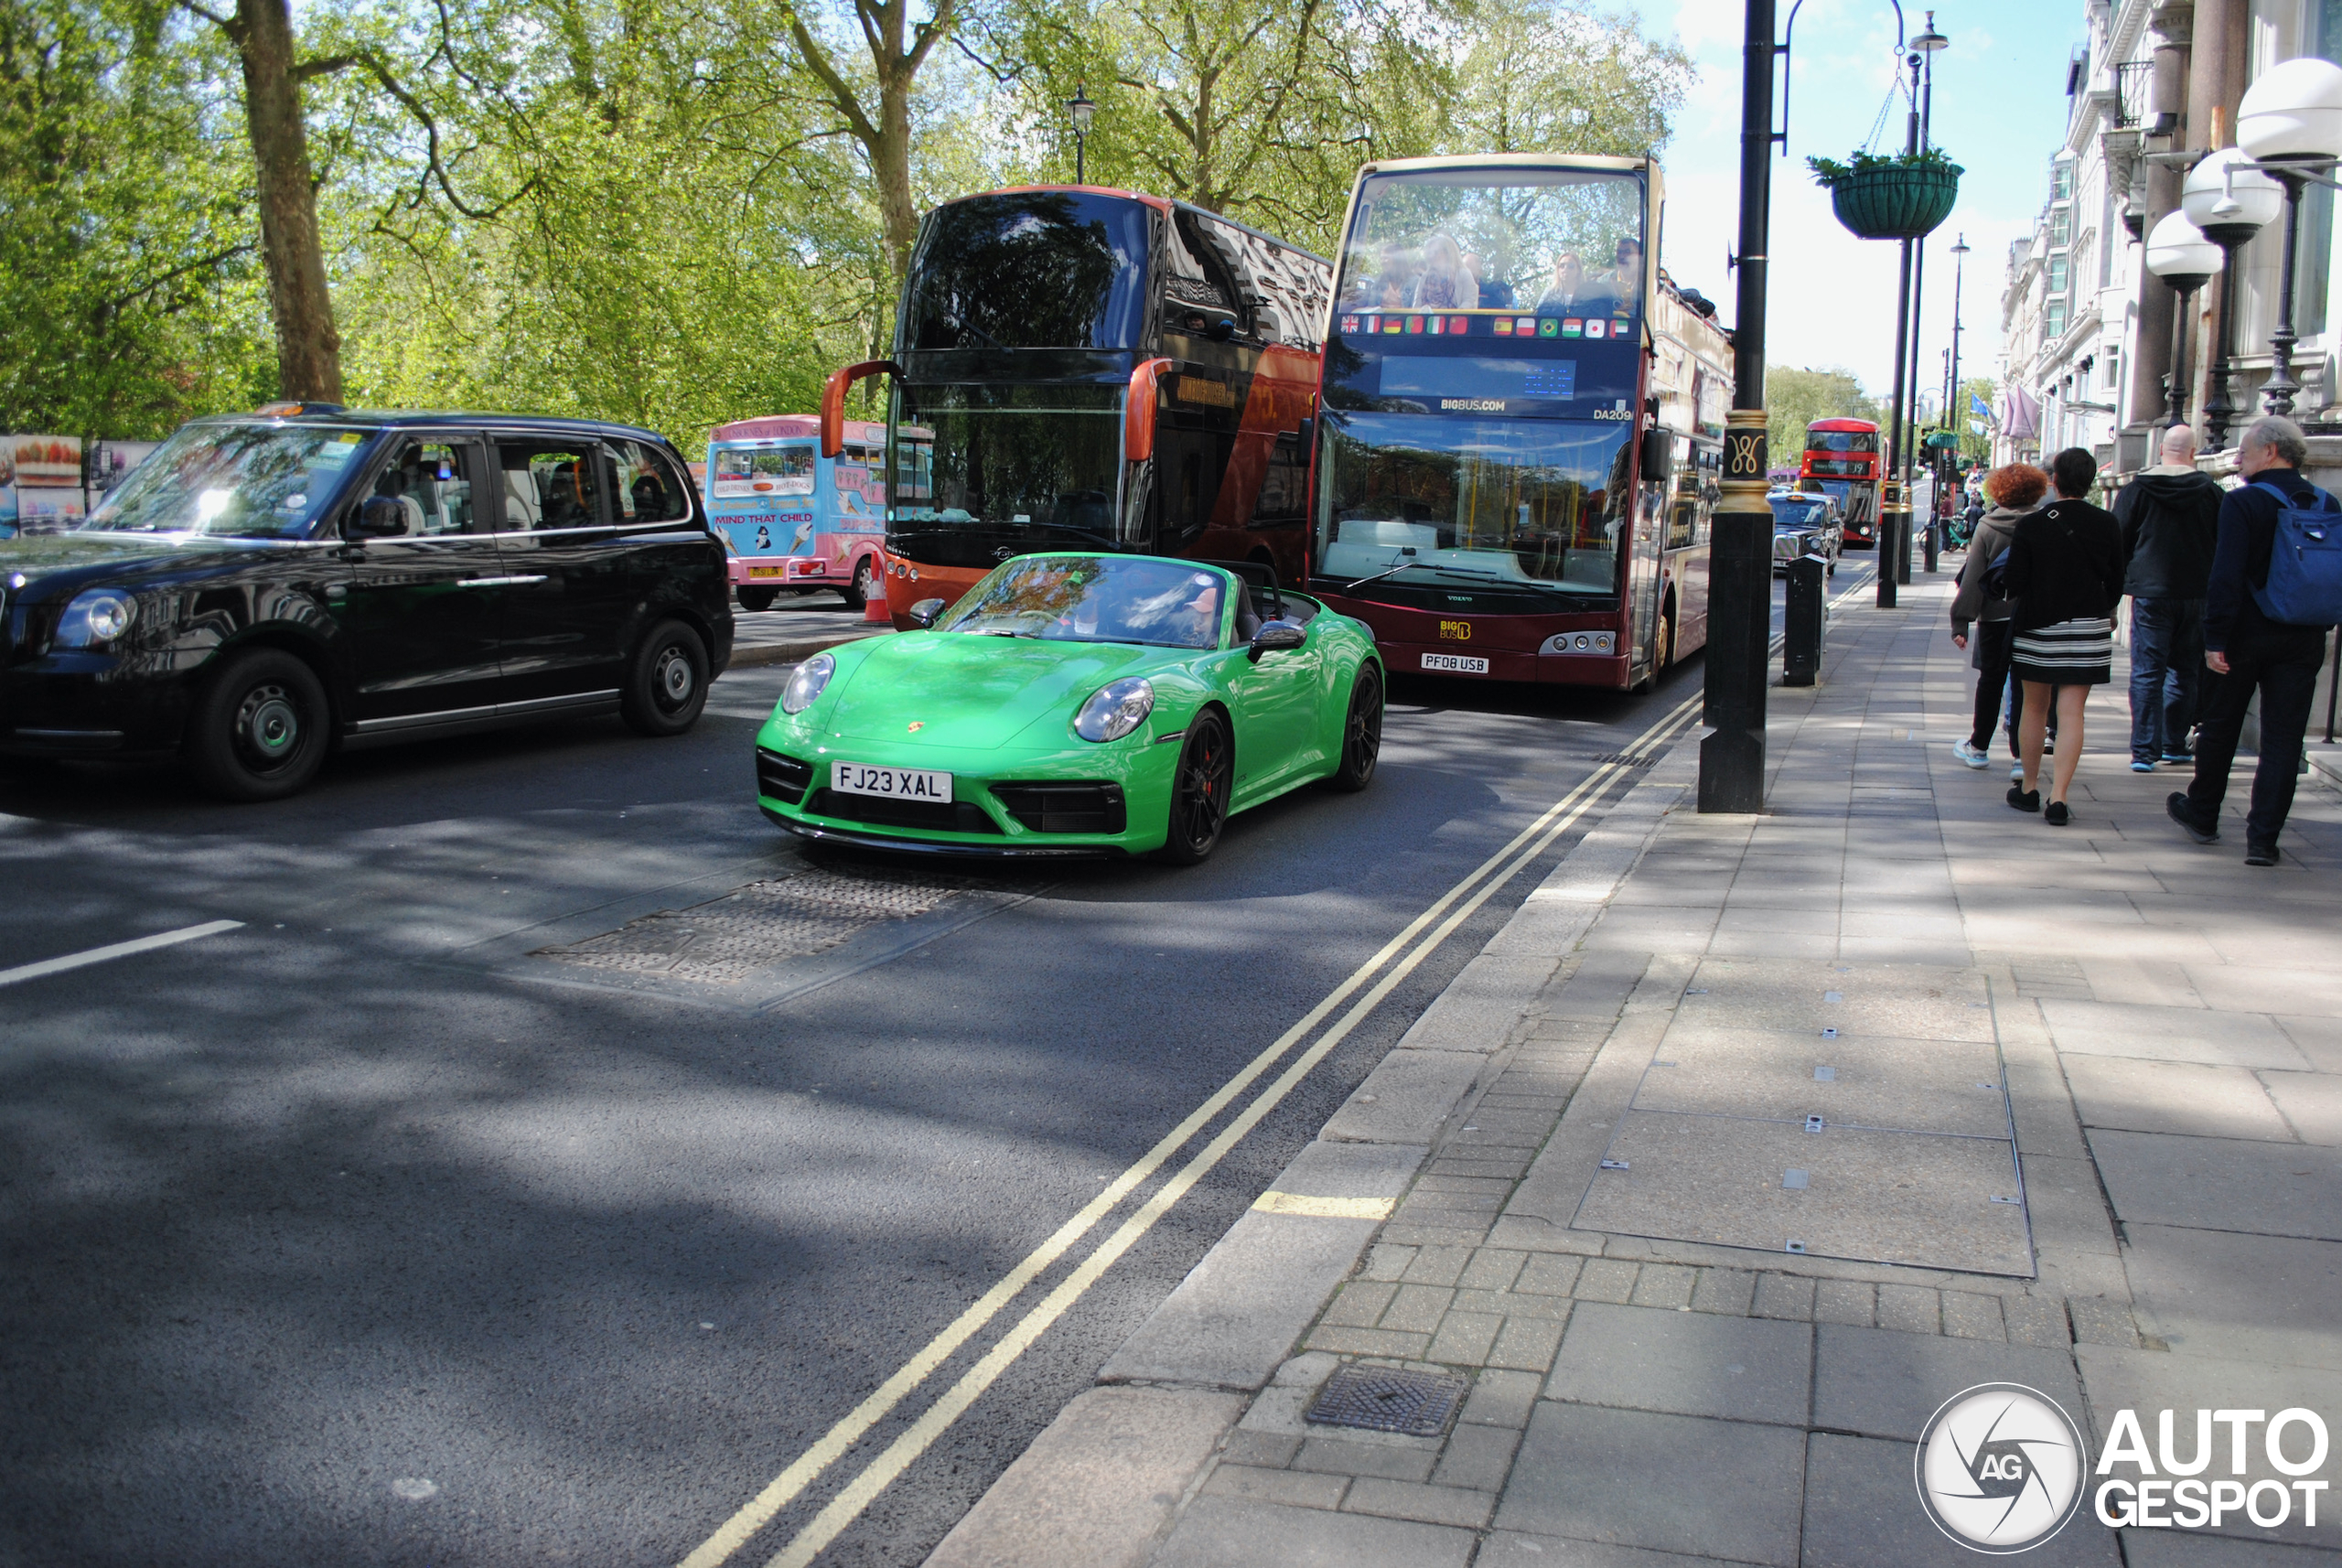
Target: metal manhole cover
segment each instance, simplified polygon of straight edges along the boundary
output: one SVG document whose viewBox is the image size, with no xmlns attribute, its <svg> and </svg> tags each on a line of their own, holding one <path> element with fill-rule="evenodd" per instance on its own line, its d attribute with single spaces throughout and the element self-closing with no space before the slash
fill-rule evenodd
<svg viewBox="0 0 2342 1568">
<path fill-rule="evenodd" d="M 992 886 L 981 878 L 926 875 L 916 879 L 873 870 L 851 874 L 813 869 L 794 876 L 750 884 L 714 900 L 681 911 L 662 911 L 630 922 L 619 929 L 572 944 L 539 949 L 532 955 L 595 969 L 658 974 L 705 983 L 735 985 L 779 961 L 821 954 L 878 925 L 927 914 L 961 894 Z"/>
<path fill-rule="evenodd" d="M 1393 1368 L 1350 1363 L 1337 1369 L 1304 1416 L 1308 1422 L 1426 1437 L 1440 1434 L 1466 1389 L 1462 1378 Z"/>
</svg>

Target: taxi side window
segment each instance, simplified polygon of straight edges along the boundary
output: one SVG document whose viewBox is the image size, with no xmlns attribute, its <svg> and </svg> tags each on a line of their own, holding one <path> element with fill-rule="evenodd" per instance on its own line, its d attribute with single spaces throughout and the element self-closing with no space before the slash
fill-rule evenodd
<svg viewBox="0 0 2342 1568">
<path fill-rule="evenodd" d="M 376 478 L 369 497 L 392 499 L 404 521 L 406 537 L 426 537 L 482 532 L 474 513 L 470 447 L 462 444 L 410 440 L 402 444 L 388 467 Z"/>
<path fill-rule="evenodd" d="M 593 527 L 601 524 L 601 463 L 596 446 L 592 442 L 506 441 L 498 444 L 506 531 L 545 531 Z"/>
<path fill-rule="evenodd" d="M 617 476 L 614 496 L 619 516 L 628 521 L 670 521 L 686 519 L 690 513 L 688 498 L 671 464 L 644 443 L 619 440 L 611 444 Z"/>
</svg>

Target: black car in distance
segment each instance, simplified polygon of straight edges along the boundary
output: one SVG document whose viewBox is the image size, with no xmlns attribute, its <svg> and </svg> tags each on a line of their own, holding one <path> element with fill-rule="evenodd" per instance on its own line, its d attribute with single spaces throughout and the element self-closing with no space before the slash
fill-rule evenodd
<svg viewBox="0 0 2342 1568">
<path fill-rule="evenodd" d="M 1843 521 L 1835 500 L 1825 494 L 1774 489 L 1767 498 L 1774 515 L 1773 575 L 1785 576 L 1791 562 L 1809 554 L 1821 556 L 1827 562 L 1826 575 L 1833 578 L 1842 552 Z"/>
<path fill-rule="evenodd" d="M 78 529 L 0 542 L 0 754 L 81 758 L 179 754 L 208 789 L 233 800 L 279 799 L 306 786 L 330 750 L 612 711 L 647 736 L 677 735 L 692 726 L 731 653 L 733 624 L 724 554 L 680 455 L 654 433 L 600 422 L 479 414 L 362 413 L 311 403 L 183 425 Z"/>
</svg>

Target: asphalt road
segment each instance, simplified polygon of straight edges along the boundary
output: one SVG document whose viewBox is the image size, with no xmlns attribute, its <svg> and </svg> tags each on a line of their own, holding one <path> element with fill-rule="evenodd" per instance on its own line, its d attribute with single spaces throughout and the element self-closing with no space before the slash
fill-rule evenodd
<svg viewBox="0 0 2342 1568">
<path fill-rule="evenodd" d="M 197 800 L 170 772 L 64 768 L 0 773 L 0 969 L 227 918 L 240 929 L 0 987 L 0 1563 L 668 1564 L 690 1554 L 944 1327 L 1403 926 L 1698 685 L 1696 660 L 1648 696 L 1394 682 L 1380 776 L 1359 797 L 1310 789 L 1235 819 L 1212 862 L 1193 870 L 1121 865 L 987 877 L 917 919 L 865 925 L 826 952 L 769 963 L 728 989 L 530 955 L 805 868 L 752 806 L 748 744 L 787 671 L 730 675 L 692 736 L 659 743 L 599 722 L 338 758 L 308 795 L 263 809 Z M 838 1534 L 823 1563 L 915 1564 L 1306 1141 L 1599 811 L 1499 890 Z M 1105 1233 L 1097 1230 L 729 1557 L 766 1563 Z M 819 868 L 874 886 L 903 875 L 859 860 Z"/>
</svg>

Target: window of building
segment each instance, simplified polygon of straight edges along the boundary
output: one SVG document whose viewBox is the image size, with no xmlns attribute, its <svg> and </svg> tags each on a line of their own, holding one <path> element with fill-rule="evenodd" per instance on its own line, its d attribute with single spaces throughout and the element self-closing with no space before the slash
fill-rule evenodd
<svg viewBox="0 0 2342 1568">
<path fill-rule="evenodd" d="M 2073 186 L 2073 166 L 2069 162 L 2060 161 L 2053 165 L 2051 200 L 2063 201 L 2071 199 Z"/>
<path fill-rule="evenodd" d="M 2050 243 L 2053 248 L 2062 249 L 2069 243 L 2071 229 L 2069 210 L 2061 208 L 2052 212 L 2049 220 Z"/>
<path fill-rule="evenodd" d="M 2061 299 L 2053 299 L 2046 306 L 2044 316 L 2044 331 L 2046 338 L 2052 341 L 2062 337 L 2067 326 L 2067 303 Z"/>
<path fill-rule="evenodd" d="M 2062 253 L 2055 253 L 2049 259 L 2047 264 L 2047 287 L 2052 294 L 2062 295 L 2068 291 L 2069 277 L 2068 257 Z"/>
</svg>

